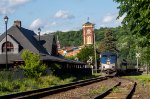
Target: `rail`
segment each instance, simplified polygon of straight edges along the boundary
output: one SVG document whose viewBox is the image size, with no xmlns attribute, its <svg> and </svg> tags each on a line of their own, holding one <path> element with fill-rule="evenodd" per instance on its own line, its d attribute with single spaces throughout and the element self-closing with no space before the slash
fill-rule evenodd
<svg viewBox="0 0 150 99">
<path fill-rule="evenodd" d="M 128 82 L 126 87 L 124 86 L 121 87 L 122 83 L 126 83 L 123 81 L 122 82 L 120 81 L 115 85 L 102 93 L 94 97 L 94 99 L 99 99 L 108 98 L 112 97 L 111 98 L 115 97 L 114 98 L 118 97 L 116 98 L 121 99 L 119 98 L 123 99 L 121 98 L 127 99 L 131 99 L 135 91 L 137 83 L 136 85 L 136 82 L 133 81 L 126 78 L 119 78 L 119 80 L 124 79 L 124 80 L 132 82 L 132 86 L 129 88 L 127 92 L 126 91 L 124 92 L 123 90 L 118 93 L 119 92 L 115 93 L 114 94 L 113 89 L 115 89 L 115 87 L 119 87 L 121 89 L 124 87 L 125 88 L 131 84 L 130 82 L 128 85 Z"/>
<path fill-rule="evenodd" d="M 121 82 L 118 83 L 104 92 L 102 94 L 98 95 L 95 97 L 93 98 L 96 99 L 101 99 L 108 95 L 109 94 L 110 94 L 113 89 L 121 84 Z"/>
<path fill-rule="evenodd" d="M 137 83 L 135 81 L 134 84 L 131 90 L 128 95 L 127 95 L 125 99 L 131 99 L 135 91 L 135 90 Z"/>
<path fill-rule="evenodd" d="M 77 87 L 83 86 L 96 82 L 108 79 L 105 77 L 98 77 L 96 78 L 89 79 L 85 80 L 81 80 L 76 82 L 73 82 L 68 84 L 56 86 L 52 87 L 39 89 L 30 91 L 23 92 L 11 94 L 2 96 L 0 96 L 0 98 L 4 99 L 13 98 L 18 99 L 33 98 L 39 98 L 54 94 L 68 90 L 73 89 Z"/>
</svg>

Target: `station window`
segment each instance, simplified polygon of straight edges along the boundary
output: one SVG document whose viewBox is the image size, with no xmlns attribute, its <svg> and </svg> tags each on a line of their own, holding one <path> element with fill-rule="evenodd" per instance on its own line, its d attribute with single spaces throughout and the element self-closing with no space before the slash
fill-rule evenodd
<svg viewBox="0 0 150 99">
<path fill-rule="evenodd" d="M 7 40 L 7 44 L 6 41 L 4 44 L 3 42 L 2 48 L 2 52 L 6 52 L 6 45 L 7 47 L 7 52 L 14 52 L 14 47 L 12 43 L 8 41 Z"/>
</svg>

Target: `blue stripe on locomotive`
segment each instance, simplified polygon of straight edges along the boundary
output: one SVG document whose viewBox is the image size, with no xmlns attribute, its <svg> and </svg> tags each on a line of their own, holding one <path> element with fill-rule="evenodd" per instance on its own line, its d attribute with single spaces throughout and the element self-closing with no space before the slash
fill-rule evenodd
<svg viewBox="0 0 150 99">
<path fill-rule="evenodd" d="M 104 52 L 102 53 L 101 54 L 101 60 L 100 58 L 101 63 L 106 64 L 106 63 L 109 58 L 111 64 L 114 63 L 116 63 L 117 59 L 117 55 L 115 53 L 109 52 Z"/>
</svg>

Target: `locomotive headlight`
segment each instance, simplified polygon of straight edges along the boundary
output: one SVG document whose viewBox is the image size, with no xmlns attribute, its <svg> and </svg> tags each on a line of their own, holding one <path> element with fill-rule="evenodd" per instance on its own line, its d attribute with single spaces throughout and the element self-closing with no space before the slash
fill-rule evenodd
<svg viewBox="0 0 150 99">
<path fill-rule="evenodd" d="M 110 65 L 110 61 L 107 61 L 107 65 Z"/>
</svg>

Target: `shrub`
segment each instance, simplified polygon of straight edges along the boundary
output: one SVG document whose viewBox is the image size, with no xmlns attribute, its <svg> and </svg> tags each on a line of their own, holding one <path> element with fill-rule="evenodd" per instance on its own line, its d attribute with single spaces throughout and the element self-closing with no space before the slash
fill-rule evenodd
<svg viewBox="0 0 150 99">
<path fill-rule="evenodd" d="M 51 63 L 50 67 L 50 71 L 51 69 L 52 73 L 56 73 L 54 72 L 57 71 L 61 69 L 61 65 L 56 63 Z"/>
<path fill-rule="evenodd" d="M 30 78 L 38 78 L 43 74 L 45 73 L 46 69 L 47 66 L 40 61 L 40 56 L 38 54 L 30 52 L 29 50 L 25 50 L 25 52 L 24 50 L 21 56 L 24 61 L 24 65 L 19 66 L 22 67 L 20 68 L 24 70 L 25 76 L 29 77 Z"/>
<path fill-rule="evenodd" d="M 13 75 L 15 74 L 11 71 L 7 71 L 3 70 L 4 71 L 0 71 L 0 82 L 8 80 L 11 81 L 13 80 Z"/>
</svg>

